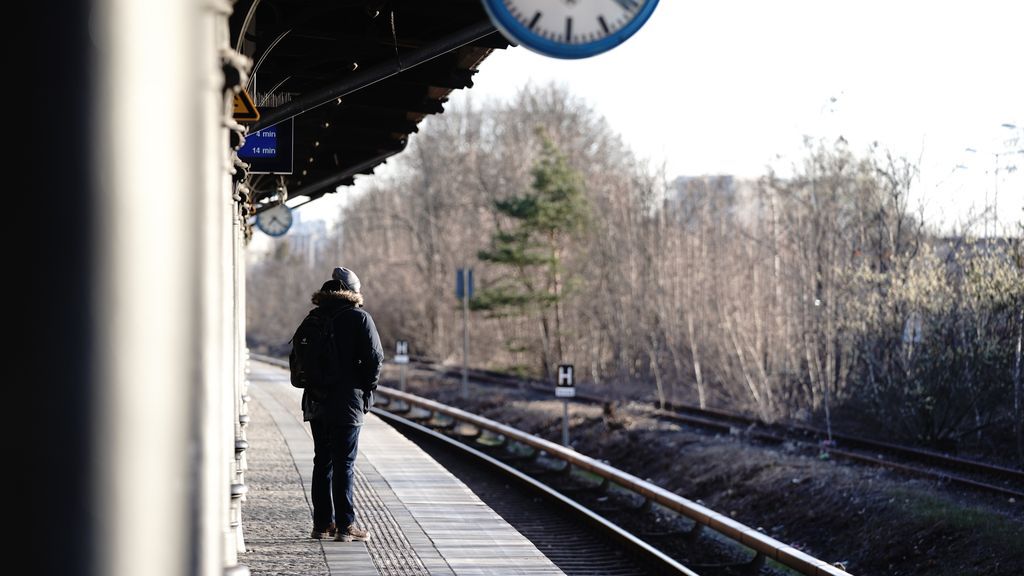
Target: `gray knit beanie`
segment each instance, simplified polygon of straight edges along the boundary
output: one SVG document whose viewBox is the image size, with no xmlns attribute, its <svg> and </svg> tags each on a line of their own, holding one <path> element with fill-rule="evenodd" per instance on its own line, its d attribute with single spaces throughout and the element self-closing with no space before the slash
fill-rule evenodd
<svg viewBox="0 0 1024 576">
<path fill-rule="evenodd" d="M 360 292 L 361 284 L 359 279 L 353 271 L 343 267 L 336 267 L 333 272 L 332 277 L 334 280 L 338 280 L 341 284 L 343 289 L 358 293 Z"/>
</svg>

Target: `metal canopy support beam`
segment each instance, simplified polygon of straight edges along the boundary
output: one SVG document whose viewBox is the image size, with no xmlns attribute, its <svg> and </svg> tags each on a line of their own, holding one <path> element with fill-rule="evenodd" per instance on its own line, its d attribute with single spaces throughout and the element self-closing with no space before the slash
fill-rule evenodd
<svg viewBox="0 0 1024 576">
<path fill-rule="evenodd" d="M 296 116 L 336 99 L 390 77 L 492 34 L 498 34 L 490 20 L 485 20 L 468 26 L 425 46 L 419 48 L 394 60 L 390 60 L 368 67 L 365 71 L 348 75 L 344 78 L 317 90 L 312 91 L 285 105 L 271 109 L 250 129 L 250 134 L 284 120 Z"/>
</svg>

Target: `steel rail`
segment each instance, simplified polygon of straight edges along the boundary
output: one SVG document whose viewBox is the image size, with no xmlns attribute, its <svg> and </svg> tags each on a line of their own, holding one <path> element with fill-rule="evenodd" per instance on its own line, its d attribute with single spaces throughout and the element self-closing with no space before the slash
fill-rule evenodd
<svg viewBox="0 0 1024 576">
<path fill-rule="evenodd" d="M 941 481 L 1017 499 L 1024 499 L 1024 491 L 983 482 L 943 472 L 920 468 L 834 448 L 829 448 L 826 452 L 831 455 L 855 461 L 864 464 L 895 469 L 910 475 L 935 479 Z"/>
<path fill-rule="evenodd" d="M 744 427 L 750 437 L 771 441 L 794 440 L 794 436 L 813 439 L 826 438 L 826 432 L 812 427 L 793 424 L 770 425 L 756 418 L 723 410 L 682 404 L 668 404 L 665 408 L 656 410 L 658 416 L 726 433 L 733 428 Z M 1024 471 L 979 461 L 955 457 L 929 450 L 833 432 L 832 438 L 846 448 L 883 452 L 933 465 L 1009 480 L 1024 486 Z M 823 451 L 848 459 L 895 469 L 921 476 L 929 476 L 968 487 L 1018 498 L 1024 496 L 1023 488 L 1004 487 L 938 471 L 927 470 L 864 455 L 860 455 L 832 446 L 824 446 Z M 549 392 L 552 386 L 484 371 L 470 371 L 470 376 L 478 381 L 491 383 L 506 387 L 519 387 L 521 383 L 531 390 Z M 577 393 L 576 401 L 601 404 L 612 400 Z M 453 374 L 450 370 L 423 366 L 447 375 Z"/>
<path fill-rule="evenodd" d="M 952 456 L 926 449 L 896 444 L 890 442 L 859 437 L 841 433 L 832 432 L 833 440 L 850 447 L 886 452 L 898 455 L 902 457 L 985 474 L 1002 477 L 1024 483 L 1024 471 L 994 464 Z M 665 407 L 668 412 L 701 416 L 711 416 L 749 426 L 773 427 L 756 418 L 716 409 L 702 409 L 696 406 L 681 404 L 673 404 Z M 827 433 L 823 430 L 808 426 L 789 424 L 780 424 L 789 431 L 815 438 L 827 438 Z"/>
<path fill-rule="evenodd" d="M 850 451 L 832 446 L 827 446 L 820 449 L 826 454 L 864 464 L 893 469 L 913 476 L 929 478 L 973 489 L 1009 497 L 1024 499 L 1024 490 L 984 482 L 950 473 L 948 471 L 923 468 Z M 668 420 L 727 433 L 733 428 L 730 423 L 692 415 L 658 410 L 658 416 Z M 792 439 L 790 435 L 769 430 L 754 428 L 744 433 L 749 437 L 759 440 L 778 444 Z M 989 474 L 1012 477 L 1013 470 L 995 467 L 996 473 Z M 959 467 L 954 464 L 949 464 L 940 459 L 927 460 L 952 467 Z M 980 473 L 990 472 L 982 468 L 973 470 Z"/>
<path fill-rule="evenodd" d="M 848 573 L 824 561 L 813 557 L 730 518 L 667 490 L 596 460 L 551 442 L 486 418 L 424 398 L 386 387 L 378 387 L 378 394 L 433 413 L 442 415 L 530 447 L 545 453 L 549 456 L 586 471 L 641 496 L 646 500 L 673 511 L 738 543 L 753 550 L 759 555 L 777 562 L 808 576 L 844 576 Z"/>
<path fill-rule="evenodd" d="M 370 410 L 376 415 L 388 421 L 405 426 L 443 442 L 486 463 L 499 470 L 504 474 L 512 477 L 548 498 L 557 502 L 606 532 L 623 543 L 654 562 L 662 569 L 686 576 L 698 576 L 698 575 L 651 545 L 559 492 L 501 461 L 452 438 L 406 418 L 391 413 L 381 408 L 374 407 Z"/>
</svg>

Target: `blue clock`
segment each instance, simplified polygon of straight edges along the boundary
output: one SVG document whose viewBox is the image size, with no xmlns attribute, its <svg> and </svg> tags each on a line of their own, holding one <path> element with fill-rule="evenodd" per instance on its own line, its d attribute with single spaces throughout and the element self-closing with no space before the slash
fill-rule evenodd
<svg viewBox="0 0 1024 576">
<path fill-rule="evenodd" d="M 280 236 L 285 234 L 291 226 L 293 221 L 291 209 L 282 203 L 256 214 L 256 224 L 259 229 L 270 236 Z"/>
<path fill-rule="evenodd" d="M 648 20 L 659 0 L 482 0 L 485 8 L 494 24 L 511 41 L 539 53 L 549 56 L 568 59 L 586 58 L 606 51 L 622 43 L 636 32 Z"/>
</svg>

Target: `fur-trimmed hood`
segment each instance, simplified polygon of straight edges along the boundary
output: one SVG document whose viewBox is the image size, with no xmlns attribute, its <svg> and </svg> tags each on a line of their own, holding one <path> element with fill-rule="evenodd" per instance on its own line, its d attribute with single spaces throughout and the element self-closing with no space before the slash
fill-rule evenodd
<svg viewBox="0 0 1024 576">
<path fill-rule="evenodd" d="M 319 306 L 328 306 L 336 303 L 345 304 L 351 304 L 355 307 L 362 307 L 364 302 L 363 297 L 360 293 L 347 290 L 334 291 L 326 290 L 322 290 L 313 293 L 311 299 L 313 304 Z"/>
</svg>

